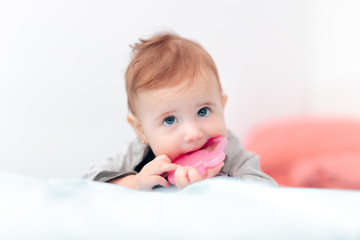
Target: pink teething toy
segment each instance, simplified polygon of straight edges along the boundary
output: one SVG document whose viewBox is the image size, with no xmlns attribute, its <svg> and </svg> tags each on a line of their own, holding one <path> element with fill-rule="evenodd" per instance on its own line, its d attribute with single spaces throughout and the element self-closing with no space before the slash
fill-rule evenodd
<svg viewBox="0 0 360 240">
<path fill-rule="evenodd" d="M 205 173 L 206 169 L 213 167 L 224 161 L 225 155 L 224 150 L 227 144 L 227 139 L 221 136 L 209 139 L 201 149 L 193 152 L 181 155 L 171 162 L 183 166 L 190 166 L 195 168 L 202 177 Z M 175 171 L 171 171 L 168 175 L 168 181 L 172 184 L 174 184 L 174 175 Z M 211 148 L 215 146 L 212 151 L 208 151 L 207 148 Z"/>
</svg>

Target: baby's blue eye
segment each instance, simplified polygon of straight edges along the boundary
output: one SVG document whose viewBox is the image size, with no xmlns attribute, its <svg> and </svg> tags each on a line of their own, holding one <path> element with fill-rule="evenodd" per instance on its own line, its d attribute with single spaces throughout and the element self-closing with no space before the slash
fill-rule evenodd
<svg viewBox="0 0 360 240">
<path fill-rule="evenodd" d="M 170 126 L 178 122 L 176 118 L 173 116 L 168 116 L 170 117 L 166 117 L 163 122 L 164 125 L 166 126 Z"/>
<path fill-rule="evenodd" d="M 208 114 L 209 116 L 210 110 L 208 107 L 204 107 L 200 109 L 197 114 L 199 117 L 206 117 Z"/>
</svg>

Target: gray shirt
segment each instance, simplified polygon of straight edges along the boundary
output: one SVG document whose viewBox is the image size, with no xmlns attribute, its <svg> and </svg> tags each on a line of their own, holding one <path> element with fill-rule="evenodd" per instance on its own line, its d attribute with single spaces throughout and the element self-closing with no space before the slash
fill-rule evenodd
<svg viewBox="0 0 360 240">
<path fill-rule="evenodd" d="M 139 139 L 135 139 L 135 140 L 126 145 L 122 146 L 114 155 L 96 164 L 92 165 L 88 171 L 83 177 L 92 180 L 106 182 L 115 178 L 122 177 L 133 174 L 136 174 L 135 167 L 139 165 L 151 150 L 149 145 L 141 143 Z M 260 170 L 259 160 L 257 155 L 253 153 L 245 151 L 241 144 L 234 134 L 228 131 L 228 144 L 224 151 L 226 155 L 223 167 L 218 175 L 221 176 L 237 177 L 246 180 L 252 180 L 266 182 L 272 184 L 276 184 L 274 180 Z"/>
</svg>

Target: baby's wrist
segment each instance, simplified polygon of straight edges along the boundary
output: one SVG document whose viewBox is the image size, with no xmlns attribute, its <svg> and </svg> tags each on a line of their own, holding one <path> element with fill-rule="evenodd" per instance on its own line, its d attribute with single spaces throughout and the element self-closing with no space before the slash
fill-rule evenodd
<svg viewBox="0 0 360 240">
<path fill-rule="evenodd" d="M 130 175 L 123 177 L 119 177 L 111 180 L 109 181 L 108 182 L 113 184 L 127 187 L 132 189 L 136 189 L 135 187 L 135 183 L 134 179 L 136 175 Z"/>
<path fill-rule="evenodd" d="M 131 175 L 131 178 L 129 179 L 130 183 L 132 189 L 139 190 L 139 187 L 138 180 L 137 180 L 139 176 L 138 177 L 139 173 L 138 173 L 134 175 Z"/>
</svg>

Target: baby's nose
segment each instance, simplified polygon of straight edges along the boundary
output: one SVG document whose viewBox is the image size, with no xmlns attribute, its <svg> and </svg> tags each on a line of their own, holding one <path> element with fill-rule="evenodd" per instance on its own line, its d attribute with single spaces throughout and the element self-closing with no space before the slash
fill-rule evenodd
<svg viewBox="0 0 360 240">
<path fill-rule="evenodd" d="M 191 123 L 185 126 L 184 142 L 188 143 L 201 140 L 204 136 L 204 134 L 200 127 L 200 126 L 196 125 L 198 124 Z"/>
</svg>

